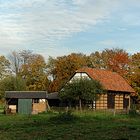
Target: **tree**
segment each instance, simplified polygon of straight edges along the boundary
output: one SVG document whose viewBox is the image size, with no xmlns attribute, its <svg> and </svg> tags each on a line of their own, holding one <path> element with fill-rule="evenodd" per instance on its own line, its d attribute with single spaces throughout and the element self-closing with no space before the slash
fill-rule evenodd
<svg viewBox="0 0 140 140">
<path fill-rule="evenodd" d="M 31 50 L 23 50 L 19 52 L 20 57 L 22 64 L 27 64 L 29 59 L 33 56 L 31 55 L 34 55 Z"/>
<path fill-rule="evenodd" d="M 14 51 L 9 55 L 9 59 L 11 66 L 11 70 L 12 68 L 13 74 L 14 72 L 16 76 L 17 75 L 20 73 L 20 70 L 22 66 L 23 65 L 27 63 L 29 58 L 31 58 L 33 54 L 32 55 L 32 51 L 28 50 L 24 50 L 17 52 L 18 51 Z"/>
<path fill-rule="evenodd" d="M 4 78 L 11 73 L 10 70 L 10 63 L 4 56 L 0 56 L 0 80 Z"/>
<path fill-rule="evenodd" d="M 56 59 L 50 58 L 49 59 L 47 67 L 48 69 L 48 73 L 52 75 L 53 80 L 50 85 L 49 87 L 50 91 L 50 92 L 57 91 L 58 91 L 65 82 L 73 75 L 76 70 L 82 67 L 87 66 L 86 56 L 82 54 L 79 54 L 73 53 L 67 56 L 57 57 Z"/>
<path fill-rule="evenodd" d="M 127 53 L 122 49 L 111 49 L 113 50 L 106 49 L 106 50 L 101 53 L 105 53 L 103 54 L 106 55 L 108 59 L 107 61 L 107 65 L 108 69 L 118 73 L 124 77 L 128 73 L 129 63 L 130 60 L 129 59 L 128 53 Z"/>
<path fill-rule="evenodd" d="M 137 54 L 132 55 L 130 64 L 130 68 L 129 79 L 133 88 L 135 89 L 139 96 L 140 96 L 140 53 L 135 53 Z"/>
<path fill-rule="evenodd" d="M 33 52 L 29 50 L 23 50 L 18 52 L 15 51 L 9 56 L 11 64 L 11 67 L 16 76 L 21 77 L 23 79 L 25 79 L 27 88 L 29 90 L 47 90 L 48 88 L 49 81 L 48 80 L 48 76 L 46 72 L 46 63 L 42 55 L 38 54 L 31 53 Z"/>
<path fill-rule="evenodd" d="M 14 75 L 18 75 L 20 69 L 21 63 L 21 61 L 19 53 L 15 51 L 14 51 L 9 55 L 9 59 L 11 67 L 12 72 L 16 74 Z"/>
<path fill-rule="evenodd" d="M 102 85 L 97 81 L 92 79 L 82 78 L 80 79 L 74 80 L 71 82 L 67 83 L 59 93 L 60 98 L 64 100 L 66 99 L 69 100 L 73 99 L 75 100 L 79 100 L 79 107 L 81 111 L 82 106 L 82 102 L 83 98 L 85 100 L 92 100 L 92 101 L 96 100 L 99 96 L 99 94 L 103 93 L 104 90 L 103 89 Z"/>
<path fill-rule="evenodd" d="M 88 60 L 89 60 L 88 65 L 89 67 L 103 69 L 107 69 L 107 62 L 106 64 L 107 61 L 106 60 L 107 58 L 103 56 L 103 54 L 97 51 L 95 53 L 91 53 Z"/>
<path fill-rule="evenodd" d="M 20 72 L 20 76 L 26 80 L 27 89 L 30 90 L 35 90 L 33 91 L 42 90 L 47 90 L 48 86 L 48 76 L 46 72 L 46 63 L 43 57 L 44 56 L 42 56 L 38 54 L 32 54 L 21 67 Z"/>
<path fill-rule="evenodd" d="M 22 78 L 14 76 L 9 76 L 0 81 L 0 98 L 3 98 L 5 93 L 5 91 L 25 91 L 26 89 L 26 83 Z"/>
<path fill-rule="evenodd" d="M 107 49 L 103 50 L 100 54 L 100 52 L 96 52 L 91 54 L 90 57 L 89 62 L 90 60 L 90 67 L 96 68 L 107 69 L 118 73 L 122 76 L 125 77 L 127 75 L 129 68 L 129 63 L 130 61 L 128 53 L 122 49 L 115 48 L 113 49 Z"/>
</svg>

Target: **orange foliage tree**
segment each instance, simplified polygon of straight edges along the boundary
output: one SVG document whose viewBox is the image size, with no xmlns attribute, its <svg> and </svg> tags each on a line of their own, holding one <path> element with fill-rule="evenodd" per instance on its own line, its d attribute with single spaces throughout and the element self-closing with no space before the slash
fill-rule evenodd
<svg viewBox="0 0 140 140">
<path fill-rule="evenodd" d="M 50 58 L 49 59 L 47 67 L 48 67 L 48 72 L 51 76 L 52 75 L 53 80 L 52 81 L 49 87 L 49 91 L 51 92 L 54 91 L 58 91 L 61 87 L 63 84 L 64 83 L 73 75 L 76 70 L 84 66 L 87 66 L 86 56 L 82 54 L 79 54 L 73 53 L 67 56 L 57 57 L 56 59 Z"/>
<path fill-rule="evenodd" d="M 36 90 L 34 91 L 41 90 L 47 90 L 49 81 L 48 80 L 48 76 L 46 72 L 46 63 L 43 57 L 44 56 L 42 56 L 38 54 L 33 54 L 31 55 L 30 55 L 26 61 L 26 63 L 22 64 L 21 68 L 20 69 L 20 76 L 24 78 L 26 81 L 27 89 L 30 90 Z"/>
<path fill-rule="evenodd" d="M 135 53 L 137 54 L 132 55 L 131 59 L 130 68 L 129 78 L 131 82 L 132 87 L 135 89 L 139 96 L 140 94 L 140 53 Z"/>
<path fill-rule="evenodd" d="M 100 53 L 101 52 L 97 52 L 93 53 L 88 57 L 90 57 L 89 61 L 90 59 L 90 66 L 96 68 L 107 69 L 118 73 L 123 76 L 124 76 L 128 73 L 129 65 L 129 61 L 130 61 L 128 53 L 126 52 L 122 49 L 117 49 L 118 48 L 114 49 L 106 49 Z"/>
</svg>

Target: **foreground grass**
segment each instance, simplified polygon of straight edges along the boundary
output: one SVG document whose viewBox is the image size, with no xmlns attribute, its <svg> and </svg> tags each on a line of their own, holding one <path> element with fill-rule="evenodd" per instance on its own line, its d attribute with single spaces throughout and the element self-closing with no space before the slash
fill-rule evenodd
<svg viewBox="0 0 140 140">
<path fill-rule="evenodd" d="M 0 140 L 94 140 L 128 140 L 139 140 L 140 138 L 140 120 L 139 116 L 135 117 L 130 117 L 126 115 L 121 115 L 113 116 L 112 114 L 92 113 L 94 112 L 90 113 L 85 112 L 81 113 L 77 113 L 73 116 L 69 117 L 70 116 L 66 117 L 57 113 L 53 113 L 34 115 L 29 116 L 13 115 L 4 116 L 6 115 L 0 115 Z"/>
</svg>

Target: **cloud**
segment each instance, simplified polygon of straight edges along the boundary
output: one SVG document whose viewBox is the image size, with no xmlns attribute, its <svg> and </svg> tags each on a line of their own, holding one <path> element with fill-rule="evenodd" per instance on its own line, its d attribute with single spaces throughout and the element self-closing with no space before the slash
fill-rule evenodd
<svg viewBox="0 0 140 140">
<path fill-rule="evenodd" d="M 72 36 L 77 33 L 85 31 L 91 27 L 99 23 L 109 19 L 111 12 L 116 8 L 118 4 L 117 0 L 105 0 L 107 1 L 99 0 L 73 0 L 69 1 L 63 0 L 23 0 L 9 0 L 0 3 L 0 22 L 0 37 L 0 49 L 4 47 L 7 48 L 11 47 L 11 48 L 15 49 L 19 47 L 24 48 L 28 46 L 35 47 L 37 43 L 41 49 L 45 50 L 49 49 L 49 47 L 59 52 L 60 48 L 57 48 L 56 42 Z M 69 49 L 67 47 L 65 52 L 63 48 L 64 53 Z"/>
</svg>

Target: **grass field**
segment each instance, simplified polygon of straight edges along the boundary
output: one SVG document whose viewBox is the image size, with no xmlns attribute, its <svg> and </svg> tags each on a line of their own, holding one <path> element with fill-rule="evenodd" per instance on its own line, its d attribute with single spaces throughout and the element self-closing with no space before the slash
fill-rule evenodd
<svg viewBox="0 0 140 140">
<path fill-rule="evenodd" d="M 0 115 L 0 140 L 140 140 L 140 118 L 139 116 L 131 117 L 127 115 L 119 115 L 113 116 L 112 114 L 97 112 L 83 112 L 81 113 L 75 113 L 74 116 L 70 114 L 64 114 L 52 113 L 27 116 L 15 115 Z"/>
</svg>

